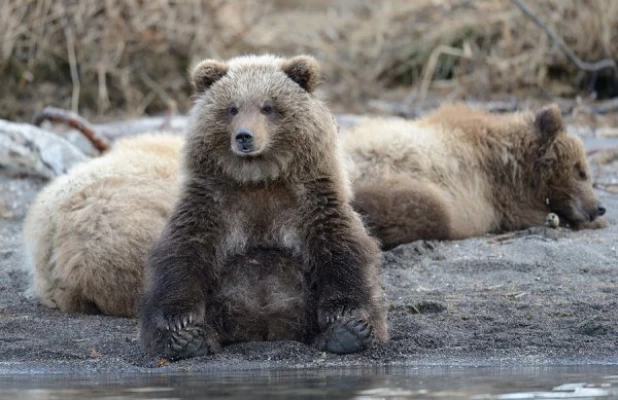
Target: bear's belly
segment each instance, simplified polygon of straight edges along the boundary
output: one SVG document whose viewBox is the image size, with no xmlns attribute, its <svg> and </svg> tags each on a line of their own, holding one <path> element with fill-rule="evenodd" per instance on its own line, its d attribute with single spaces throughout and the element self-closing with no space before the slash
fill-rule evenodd
<svg viewBox="0 0 618 400">
<path fill-rule="evenodd" d="M 214 310 L 211 325 L 219 333 L 222 343 L 245 341 L 284 340 L 304 340 L 314 319 L 315 310 L 311 305 L 311 299 L 308 281 L 308 272 L 299 258 L 289 250 L 273 248 L 255 248 L 241 255 L 230 256 L 221 272 L 219 282 L 212 297 Z"/>
</svg>

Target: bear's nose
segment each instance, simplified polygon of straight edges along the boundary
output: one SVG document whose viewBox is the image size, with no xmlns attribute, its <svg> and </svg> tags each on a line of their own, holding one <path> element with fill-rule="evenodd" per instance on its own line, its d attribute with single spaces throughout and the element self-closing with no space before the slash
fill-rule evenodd
<svg viewBox="0 0 618 400">
<path fill-rule="evenodd" d="M 243 148 L 248 147 L 252 144 L 253 138 L 253 137 L 252 133 L 246 130 L 241 130 L 237 132 L 235 136 L 235 140 L 239 145 L 243 147 Z"/>
<path fill-rule="evenodd" d="M 606 208 L 601 205 L 599 207 L 598 205 L 598 209 L 597 211 L 599 216 L 601 216 L 605 214 L 606 212 Z"/>
</svg>

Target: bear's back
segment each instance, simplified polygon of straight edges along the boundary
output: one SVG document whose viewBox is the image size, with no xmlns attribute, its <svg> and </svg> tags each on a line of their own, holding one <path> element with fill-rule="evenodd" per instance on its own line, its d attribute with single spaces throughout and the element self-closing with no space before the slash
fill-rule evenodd
<svg viewBox="0 0 618 400">
<path fill-rule="evenodd" d="M 386 119 L 376 119 L 368 118 L 363 120 L 357 126 L 342 134 L 348 169 L 352 183 L 360 181 L 367 182 L 375 181 L 396 180 L 402 175 L 415 177 L 446 185 L 453 179 L 459 180 L 466 171 L 461 171 L 476 163 L 467 147 L 456 139 L 452 132 L 439 125 L 427 124 L 422 121 L 412 121 L 392 118 Z"/>
<path fill-rule="evenodd" d="M 59 308 L 63 311 L 86 311 L 78 293 L 71 293 L 71 288 L 76 287 L 96 295 L 98 289 L 116 291 L 111 287 L 106 289 L 99 270 L 108 270 L 112 276 L 112 269 L 123 270 L 131 279 L 122 280 L 133 287 L 121 292 L 129 293 L 140 286 L 145 251 L 159 234 L 176 198 L 179 162 L 182 139 L 166 135 L 146 135 L 122 140 L 107 154 L 74 167 L 68 174 L 57 178 L 41 191 L 30 208 L 24 226 L 25 267 L 34 277 L 34 290 L 46 305 Z M 135 305 L 121 299 L 107 299 L 109 304 L 95 304 L 99 309 L 107 314 L 128 316 L 135 314 Z M 56 282 L 62 282 L 65 287 L 59 288 Z"/>
</svg>

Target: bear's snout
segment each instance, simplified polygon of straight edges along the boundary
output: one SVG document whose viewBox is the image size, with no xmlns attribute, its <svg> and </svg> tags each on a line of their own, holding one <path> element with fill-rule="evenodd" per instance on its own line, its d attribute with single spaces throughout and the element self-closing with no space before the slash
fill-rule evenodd
<svg viewBox="0 0 618 400">
<path fill-rule="evenodd" d="M 241 129 L 236 132 L 235 137 L 236 147 L 240 152 L 245 153 L 251 153 L 254 149 L 254 136 L 249 130 Z"/>
<path fill-rule="evenodd" d="M 606 209 L 603 205 L 599 203 L 596 207 L 592 209 L 588 212 L 589 220 L 590 221 L 594 221 L 597 217 L 602 216 L 606 213 Z"/>
</svg>

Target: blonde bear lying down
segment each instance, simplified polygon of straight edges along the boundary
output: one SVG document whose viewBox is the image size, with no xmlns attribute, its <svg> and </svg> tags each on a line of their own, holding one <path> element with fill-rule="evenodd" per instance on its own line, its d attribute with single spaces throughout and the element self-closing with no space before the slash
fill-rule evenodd
<svg viewBox="0 0 618 400">
<path fill-rule="evenodd" d="M 110 152 L 101 157 L 75 167 L 66 175 L 57 178 L 41 191 L 29 211 L 24 227 L 26 266 L 34 275 L 34 291 L 44 305 L 67 312 L 101 313 L 119 316 L 135 316 L 143 279 L 146 256 L 154 241 L 159 235 L 174 205 L 182 138 L 163 134 L 152 134 L 118 141 Z"/>
<path fill-rule="evenodd" d="M 386 249 L 420 239 L 460 239 L 492 232 L 515 230 L 543 224 L 548 212 L 555 212 L 574 229 L 604 227 L 605 221 L 597 217 L 605 212 L 594 193 L 581 140 L 565 135 L 559 110 L 553 105 L 540 111 L 498 115 L 472 109 L 463 105 L 449 105 L 418 121 L 366 119 L 355 128 L 343 133 L 349 173 L 355 194 L 354 206 L 365 218 L 366 224 Z M 169 135 L 159 134 L 128 138 L 118 142 L 108 154 L 73 169 L 68 175 L 56 179 L 41 192 L 29 212 L 24 231 L 26 253 L 34 278 L 34 290 L 45 305 L 67 312 L 98 312 L 119 316 L 135 316 L 142 287 L 145 257 L 172 209 L 177 189 L 176 182 L 182 139 Z"/>
</svg>

